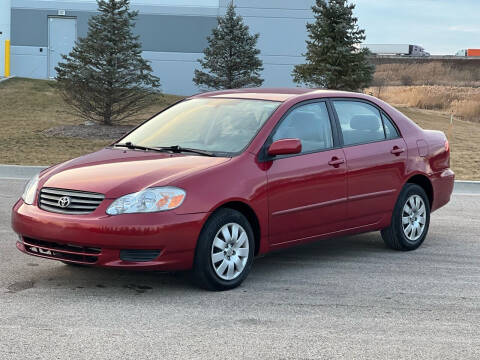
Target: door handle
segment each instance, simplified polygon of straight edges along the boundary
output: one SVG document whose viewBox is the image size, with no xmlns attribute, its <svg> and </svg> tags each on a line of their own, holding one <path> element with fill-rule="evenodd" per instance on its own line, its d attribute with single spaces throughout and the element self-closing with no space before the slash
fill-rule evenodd
<svg viewBox="0 0 480 360">
<path fill-rule="evenodd" d="M 332 166 L 337 168 L 338 167 L 346 161 L 344 159 L 340 159 L 336 157 L 333 157 L 328 163 L 328 165 Z"/>
<path fill-rule="evenodd" d="M 405 150 L 404 148 L 400 148 L 396 146 L 393 146 L 395 147 L 391 150 L 391 154 L 393 154 L 397 156 L 406 151 Z"/>
</svg>

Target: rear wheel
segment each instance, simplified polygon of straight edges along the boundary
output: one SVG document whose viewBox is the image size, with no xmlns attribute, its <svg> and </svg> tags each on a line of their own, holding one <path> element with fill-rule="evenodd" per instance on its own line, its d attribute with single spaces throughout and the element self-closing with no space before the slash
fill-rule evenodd
<svg viewBox="0 0 480 360">
<path fill-rule="evenodd" d="M 196 283 L 201 287 L 210 290 L 226 290 L 234 288 L 240 285 L 247 276 L 250 270 L 252 264 L 254 252 L 254 237 L 252 228 L 245 216 L 236 210 L 230 209 L 221 209 L 212 215 L 206 224 L 198 240 L 194 263 L 193 275 Z"/>
<path fill-rule="evenodd" d="M 430 207 L 429 200 L 423 188 L 415 184 L 406 184 L 402 190 L 397 201 L 392 216 L 391 225 L 387 228 L 381 231 L 382 238 L 387 246 L 393 249 L 405 251 L 413 250 L 419 247 L 426 238 L 428 231 L 430 219 Z"/>
</svg>

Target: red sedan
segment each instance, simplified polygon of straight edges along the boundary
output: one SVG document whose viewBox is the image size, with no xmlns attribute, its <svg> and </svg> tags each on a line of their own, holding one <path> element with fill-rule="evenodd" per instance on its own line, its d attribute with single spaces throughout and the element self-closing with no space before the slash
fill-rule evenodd
<svg viewBox="0 0 480 360">
<path fill-rule="evenodd" d="M 218 290 L 235 288 L 248 276 L 254 256 L 317 239 L 380 230 L 387 247 L 402 251 L 417 249 L 427 236 L 431 212 L 448 203 L 453 189 L 454 174 L 449 167 L 449 144 L 443 132 L 423 130 L 397 110 L 376 98 L 357 93 L 296 89 L 246 89 L 206 93 L 185 99 L 153 117 L 107 148 L 46 169 L 28 183 L 22 197 L 13 208 L 12 225 L 19 237 L 16 247 L 27 254 L 61 261 L 67 263 L 121 268 L 163 270 L 193 270 L 193 277 L 201 287 Z"/>
</svg>

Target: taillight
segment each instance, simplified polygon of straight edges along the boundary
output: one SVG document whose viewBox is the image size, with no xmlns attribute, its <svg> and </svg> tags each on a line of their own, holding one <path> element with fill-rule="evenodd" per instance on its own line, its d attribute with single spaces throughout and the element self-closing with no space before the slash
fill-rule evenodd
<svg viewBox="0 0 480 360">
<path fill-rule="evenodd" d="M 448 152 L 449 152 L 450 149 L 448 139 L 446 139 L 445 142 L 445 151 Z"/>
</svg>

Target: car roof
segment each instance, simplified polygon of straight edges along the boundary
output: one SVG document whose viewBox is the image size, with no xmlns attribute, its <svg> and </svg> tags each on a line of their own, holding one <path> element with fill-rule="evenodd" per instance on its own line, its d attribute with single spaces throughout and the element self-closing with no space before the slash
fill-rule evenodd
<svg viewBox="0 0 480 360">
<path fill-rule="evenodd" d="M 226 98 L 249 99 L 275 101 L 284 102 L 293 98 L 307 95 L 311 95 L 311 98 L 328 97 L 337 97 L 346 96 L 351 97 L 353 96 L 361 98 L 368 98 L 364 94 L 334 90 L 314 89 L 295 87 L 297 88 L 250 88 L 207 92 L 192 96 L 192 98 L 203 98 L 207 97 L 212 98 Z"/>
</svg>

